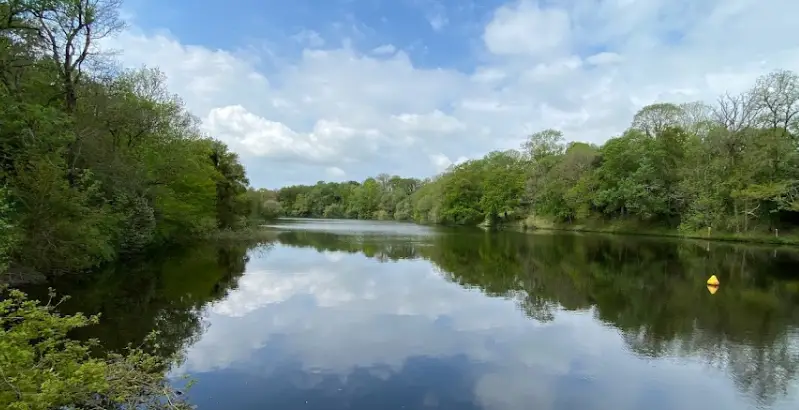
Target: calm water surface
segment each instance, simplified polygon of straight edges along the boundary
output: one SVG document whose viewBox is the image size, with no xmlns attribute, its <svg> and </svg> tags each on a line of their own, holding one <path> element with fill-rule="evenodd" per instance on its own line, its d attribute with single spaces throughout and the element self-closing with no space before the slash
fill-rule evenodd
<svg viewBox="0 0 799 410">
<path fill-rule="evenodd" d="M 287 220 L 268 227 L 274 239 L 258 245 L 235 244 L 209 245 L 80 279 L 64 279 L 54 284 L 60 292 L 74 295 L 67 309 L 103 313 L 104 324 L 85 331 L 86 336 L 98 337 L 110 348 L 120 348 L 157 328 L 168 350 L 184 351 L 185 360 L 171 371 L 176 377 L 188 373 L 198 381 L 188 394 L 200 410 L 255 409 L 543 409 L 677 409 L 799 409 L 799 256 L 790 250 L 629 237 L 564 234 L 487 233 L 479 230 L 446 230 L 386 222 Z M 723 283 L 716 294 L 709 293 L 704 281 L 714 273 Z"/>
</svg>

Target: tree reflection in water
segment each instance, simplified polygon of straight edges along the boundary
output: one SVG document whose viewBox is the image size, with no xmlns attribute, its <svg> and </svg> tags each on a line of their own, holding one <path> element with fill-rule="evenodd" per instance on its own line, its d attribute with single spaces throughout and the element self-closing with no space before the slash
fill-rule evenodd
<svg viewBox="0 0 799 410">
<path fill-rule="evenodd" d="M 283 246 L 312 247 L 319 251 L 360 253 L 383 262 L 422 258 L 433 263 L 445 278 L 464 287 L 481 289 L 486 295 L 514 299 L 525 314 L 536 321 L 551 321 L 559 310 L 592 310 L 596 319 L 619 330 L 630 351 L 645 357 L 692 357 L 729 374 L 739 388 L 767 405 L 786 393 L 798 370 L 799 280 L 792 276 L 799 266 L 799 256 L 794 252 L 734 245 L 593 235 L 497 233 L 462 230 L 419 238 L 373 234 L 351 235 L 306 231 L 279 232 L 275 241 Z M 78 337 L 97 337 L 106 349 L 119 350 L 129 343 L 139 343 L 150 330 L 158 330 L 165 353 L 179 352 L 195 342 L 203 330 L 203 308 L 226 297 L 243 274 L 251 253 L 269 249 L 265 244 L 231 243 L 205 245 L 81 277 L 63 278 L 51 284 L 59 293 L 73 296 L 63 308 L 67 311 L 101 312 L 102 324 L 82 330 Z M 714 273 L 723 282 L 719 292 L 712 296 L 705 288 L 705 280 Z M 26 290 L 34 294 L 46 292 L 45 286 Z"/>
<path fill-rule="evenodd" d="M 295 231 L 279 234 L 278 241 L 284 245 L 315 248 L 319 251 L 359 252 L 382 261 L 422 258 L 432 261 L 446 279 L 465 287 L 478 288 L 488 295 L 516 299 L 527 316 L 537 321 L 551 321 L 558 310 L 593 310 L 597 319 L 618 329 L 632 353 L 647 357 L 692 357 L 729 374 L 740 390 L 752 395 L 761 403 L 767 404 L 786 394 L 791 382 L 796 379 L 799 356 L 799 278 L 788 276 L 799 270 L 799 254 L 790 251 L 756 247 L 669 240 L 570 234 L 470 233 L 458 232 L 434 236 L 427 242 L 398 237 L 338 235 L 328 233 Z M 705 288 L 707 278 L 714 274 L 720 278 L 723 287 L 712 296 Z"/>
</svg>

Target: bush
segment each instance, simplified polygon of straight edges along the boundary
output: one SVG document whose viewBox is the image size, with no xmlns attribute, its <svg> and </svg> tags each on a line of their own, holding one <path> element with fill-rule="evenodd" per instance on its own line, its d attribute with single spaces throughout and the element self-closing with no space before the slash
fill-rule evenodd
<svg viewBox="0 0 799 410">
<path fill-rule="evenodd" d="M 98 345 L 96 341 L 83 342 L 70 339 L 67 334 L 73 329 L 97 323 L 100 316 L 87 317 L 82 314 L 62 316 L 55 311 L 58 304 L 52 304 L 53 297 L 44 305 L 29 299 L 21 291 L 0 289 L 0 386 L 0 408 L 12 410 L 89 409 L 189 409 L 190 405 L 178 399 L 176 391 L 171 388 L 164 374 L 173 358 L 160 358 L 157 354 L 144 352 L 144 346 L 130 347 L 123 354 L 112 353 L 102 358 L 95 357 L 89 352 Z M 155 350 L 158 346 L 153 333 L 147 340 Z"/>
</svg>

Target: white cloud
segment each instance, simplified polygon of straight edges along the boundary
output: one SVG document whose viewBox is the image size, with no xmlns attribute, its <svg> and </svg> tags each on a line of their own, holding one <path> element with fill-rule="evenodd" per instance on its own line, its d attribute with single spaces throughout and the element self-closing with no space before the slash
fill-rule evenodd
<svg viewBox="0 0 799 410">
<path fill-rule="evenodd" d="M 423 12 L 431 28 L 436 31 L 442 31 L 449 23 L 449 19 L 447 15 L 447 10 L 443 3 L 439 0 L 409 0 L 413 3 Z"/>
<path fill-rule="evenodd" d="M 484 67 L 480 67 L 471 78 L 474 81 L 478 83 L 494 83 L 501 80 L 505 79 L 508 75 L 503 70 L 498 68 Z"/>
<path fill-rule="evenodd" d="M 483 38 L 489 51 L 496 54 L 505 55 L 529 55 L 540 56 L 545 53 L 565 47 L 570 35 L 570 19 L 565 10 L 554 8 L 542 9 L 534 2 L 530 0 L 522 0 L 497 9 L 492 20 L 486 26 Z"/>
<path fill-rule="evenodd" d="M 438 154 L 433 154 L 429 156 L 430 161 L 434 166 L 437 172 L 442 172 L 449 168 L 452 165 L 457 165 L 468 161 L 468 158 L 463 156 L 459 157 L 453 162 L 448 156 L 440 153 Z"/>
<path fill-rule="evenodd" d="M 316 31 L 310 30 L 302 30 L 293 36 L 293 38 L 300 43 L 305 46 L 309 46 L 313 48 L 317 48 L 325 45 L 325 40 Z"/>
<path fill-rule="evenodd" d="M 332 166 L 334 167 L 330 167 L 326 168 L 326 172 L 329 177 L 335 179 L 340 179 L 346 176 L 346 172 L 340 168 L 338 167 Z"/>
<path fill-rule="evenodd" d="M 398 115 L 393 115 L 392 119 L 398 123 L 398 128 L 405 132 L 418 133 L 416 132 L 439 134 L 449 134 L 465 130 L 466 126 L 461 121 L 438 110 L 425 114 L 410 114 L 406 113 Z"/>
<path fill-rule="evenodd" d="M 612 64 L 621 62 L 623 59 L 620 55 L 612 52 L 602 52 L 589 56 L 586 60 L 589 64 L 598 65 Z"/>
<path fill-rule="evenodd" d="M 428 20 L 431 26 L 435 30 L 441 30 L 449 23 L 448 19 L 445 15 L 441 14 L 434 14 L 430 16 L 429 15 Z"/>
<path fill-rule="evenodd" d="M 385 44 L 372 49 L 372 53 L 379 55 L 386 55 L 393 54 L 396 52 L 396 48 L 394 45 L 390 44 Z"/>
<path fill-rule="evenodd" d="M 348 142 L 355 138 L 360 139 L 361 143 L 379 138 L 381 133 L 376 130 L 358 130 L 345 126 L 334 120 L 318 120 L 309 134 L 299 134 L 282 123 L 268 120 L 250 112 L 240 105 L 215 108 L 203 119 L 203 126 L 210 134 L 247 153 L 279 160 L 294 161 L 299 160 L 324 164 L 348 160 L 348 155 L 354 153 L 348 151 Z"/>
<path fill-rule="evenodd" d="M 641 106 L 659 100 L 712 100 L 723 91 L 738 92 L 750 86 L 756 77 L 776 68 L 799 70 L 799 37 L 784 34 L 793 32 L 799 3 L 791 0 L 740 0 L 564 1 L 541 7 L 531 0 L 517 0 L 493 10 L 481 32 L 482 48 L 473 57 L 481 63 L 471 71 L 418 67 L 407 53 L 386 45 L 360 52 L 347 42 L 340 48 L 315 49 L 320 44 L 310 30 L 299 37 L 309 48 L 296 59 L 273 58 L 276 51 L 268 50 L 270 69 L 264 72 L 259 59 L 264 53 L 217 50 L 182 43 L 169 35 L 129 31 L 107 44 L 124 52 L 119 56 L 124 64 L 159 66 L 168 75 L 170 89 L 183 97 L 189 109 L 205 121 L 205 129 L 226 140 L 269 179 L 250 178 L 257 184 L 283 185 L 290 172 L 293 182 L 315 183 L 329 166 L 347 169 L 348 178 L 359 179 L 382 172 L 403 173 L 421 177 L 434 173 L 444 161 L 430 161 L 431 155 L 457 158 L 515 146 L 525 133 L 549 127 L 560 127 L 568 139 L 600 142 L 621 132 Z"/>
</svg>

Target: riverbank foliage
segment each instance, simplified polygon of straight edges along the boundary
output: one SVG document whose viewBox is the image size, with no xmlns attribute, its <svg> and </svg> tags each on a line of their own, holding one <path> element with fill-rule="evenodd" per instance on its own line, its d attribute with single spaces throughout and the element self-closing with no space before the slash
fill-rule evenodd
<svg viewBox="0 0 799 410">
<path fill-rule="evenodd" d="M 622 221 L 644 226 L 666 228 L 684 233 L 702 232 L 759 233 L 792 228 L 799 224 L 799 75 L 789 71 L 775 71 L 757 79 L 750 90 L 739 95 L 724 94 L 714 105 L 697 102 L 680 104 L 657 103 L 644 107 L 633 117 L 629 129 L 599 146 L 580 142 L 566 143 L 561 131 L 549 129 L 531 135 L 520 149 L 490 153 L 482 158 L 461 163 L 433 178 L 422 180 L 383 175 L 360 182 L 330 183 L 321 182 L 312 186 L 293 186 L 280 189 L 276 194 L 284 212 L 288 216 L 404 220 L 424 223 L 467 224 L 507 222 L 516 220 L 541 221 L 552 224 L 577 224 L 589 222 L 595 226 Z"/>
<path fill-rule="evenodd" d="M 52 279 L 51 283 L 26 286 L 25 294 L 13 290 L 4 292 L 0 287 L 0 409 L 130 409 L 173 410 L 190 408 L 185 395 L 169 386 L 184 386 L 178 373 L 176 383 L 170 385 L 163 372 L 171 365 L 180 363 L 187 346 L 195 343 L 204 330 L 203 307 L 224 298 L 237 286 L 252 253 L 249 247 L 262 241 L 241 243 L 237 234 L 236 241 L 204 241 L 193 246 L 160 252 L 151 252 L 125 264 L 111 264 L 83 275 L 63 275 Z M 57 301 L 49 285 L 71 296 Z M 78 312 L 102 312 L 102 317 L 88 317 Z"/>
<path fill-rule="evenodd" d="M 103 358 L 95 357 L 90 353 L 96 342 L 81 342 L 68 338 L 67 333 L 98 322 L 98 316 L 88 317 L 81 314 L 63 316 L 56 313 L 54 303 L 43 304 L 29 299 L 21 292 L 14 290 L 6 292 L 1 289 L 3 298 L 0 302 L 0 407 L 12 410 L 45 410 L 57 408 L 70 409 L 190 409 L 181 399 L 162 374 L 171 361 L 156 354 L 147 353 L 140 347 L 129 347 L 124 354 L 112 353 Z"/>
<path fill-rule="evenodd" d="M 0 191 L 0 262 L 18 270 L 51 273 L 83 270 L 150 247 L 201 236 L 218 229 L 235 229 L 246 223 L 248 216 L 264 217 L 265 207 L 251 202 L 259 198 L 257 191 L 249 190 L 246 174 L 236 155 L 222 143 L 203 134 L 196 119 L 187 112 L 178 96 L 168 93 L 163 75 L 155 69 L 122 70 L 99 44 L 125 26 L 118 16 L 119 0 L 11 0 L 0 3 Z"/>
</svg>

